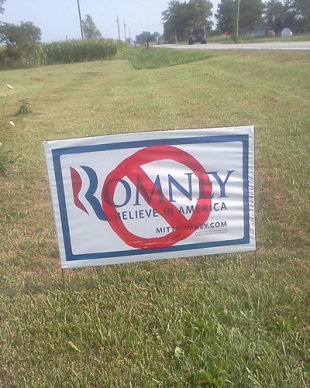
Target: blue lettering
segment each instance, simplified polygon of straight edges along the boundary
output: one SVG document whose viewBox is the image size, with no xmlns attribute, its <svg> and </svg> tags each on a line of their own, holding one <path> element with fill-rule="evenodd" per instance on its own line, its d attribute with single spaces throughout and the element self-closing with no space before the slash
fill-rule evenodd
<svg viewBox="0 0 310 388">
<path fill-rule="evenodd" d="M 134 205 L 134 206 L 141 205 L 139 202 L 139 193 L 143 194 L 142 195 L 145 199 L 147 203 L 150 203 L 157 187 L 157 189 L 160 202 L 164 201 L 161 184 L 160 179 L 158 174 L 152 188 L 151 194 L 149 196 L 139 177 L 138 176 L 137 180 L 136 201 Z"/>
<path fill-rule="evenodd" d="M 222 180 L 219 176 L 217 172 L 208 172 L 208 174 L 212 174 L 218 183 L 220 187 L 220 195 L 218 198 L 224 197 L 228 197 L 227 196 L 225 192 L 225 187 L 230 176 L 235 170 L 230 170 L 226 172 L 228 173 L 227 174 L 225 179 L 223 182 Z"/>
<path fill-rule="evenodd" d="M 192 181 L 191 177 L 193 173 L 186 173 L 185 175 L 189 176 L 188 177 L 188 184 L 189 190 L 187 191 L 184 187 L 180 185 L 181 184 L 174 179 L 170 174 L 168 174 L 169 192 L 169 202 L 175 202 L 172 195 L 172 184 L 182 193 L 190 200 L 192 200 Z"/>
<path fill-rule="evenodd" d="M 107 221 L 107 217 L 105 214 L 99 201 L 94 195 L 98 187 L 98 179 L 96 173 L 92 168 L 85 166 L 81 166 L 81 168 L 85 171 L 88 176 L 90 184 L 90 185 L 85 195 L 85 197 L 89 203 L 92 207 L 95 213 L 99 220 L 106 221 Z"/>
<path fill-rule="evenodd" d="M 106 183 L 103 189 L 104 190 L 103 193 L 105 201 L 111 206 L 120 207 L 125 206 L 129 201 L 131 197 L 131 190 L 129 185 L 125 180 L 121 179 L 113 179 Z M 112 201 L 113 201 L 112 204 L 107 195 L 107 194 L 109 186 L 112 182 L 117 182 L 122 184 L 125 190 L 126 197 L 124 202 L 122 204 L 118 204 L 118 205 L 114 203 L 113 198 Z"/>
</svg>

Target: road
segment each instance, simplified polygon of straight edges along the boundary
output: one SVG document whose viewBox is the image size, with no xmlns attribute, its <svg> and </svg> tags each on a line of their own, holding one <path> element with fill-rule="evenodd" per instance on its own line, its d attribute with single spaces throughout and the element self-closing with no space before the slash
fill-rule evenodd
<svg viewBox="0 0 310 388">
<path fill-rule="evenodd" d="M 310 51 L 310 41 L 294 41 L 290 42 L 274 42 L 252 43 L 229 44 L 217 43 L 198 44 L 190 45 L 181 45 L 173 44 L 159 45 L 155 47 L 164 47 L 174 49 L 183 49 L 198 50 L 196 49 L 205 50 L 282 50 L 305 51 Z"/>
</svg>

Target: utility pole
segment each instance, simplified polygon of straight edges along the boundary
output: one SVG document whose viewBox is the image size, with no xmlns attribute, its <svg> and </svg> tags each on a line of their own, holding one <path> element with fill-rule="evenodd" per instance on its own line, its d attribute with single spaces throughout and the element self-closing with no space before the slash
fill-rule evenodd
<svg viewBox="0 0 310 388">
<path fill-rule="evenodd" d="M 84 37 L 83 31 L 82 20 L 81 16 L 80 5 L 79 0 L 77 0 L 77 4 L 79 16 L 80 26 L 82 40 Z"/>
<path fill-rule="evenodd" d="M 236 30 L 236 42 L 238 42 L 239 34 L 239 22 L 240 6 L 240 0 L 236 0 L 238 1 L 237 4 L 237 15 Z"/>
<path fill-rule="evenodd" d="M 125 41 L 127 41 L 126 32 L 126 24 L 124 20 L 124 31 Z"/>
<path fill-rule="evenodd" d="M 116 20 L 118 27 L 118 39 L 121 40 L 120 36 L 120 32 L 119 19 L 118 14 Z"/>
</svg>

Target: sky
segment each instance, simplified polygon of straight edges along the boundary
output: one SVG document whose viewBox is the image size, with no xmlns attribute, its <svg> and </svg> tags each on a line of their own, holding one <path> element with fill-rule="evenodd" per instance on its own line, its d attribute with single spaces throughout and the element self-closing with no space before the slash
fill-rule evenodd
<svg viewBox="0 0 310 388">
<path fill-rule="evenodd" d="M 118 14 L 119 19 L 121 39 L 124 40 L 125 35 L 124 22 L 126 25 L 126 37 L 134 39 L 139 34 L 143 31 L 158 32 L 163 33 L 162 16 L 162 12 L 167 9 L 169 0 L 79 0 L 83 20 L 88 13 L 91 16 L 96 26 L 105 38 L 118 39 L 118 31 L 116 19 Z M 47 42 L 71 39 L 77 39 L 81 37 L 77 4 L 77 0 L 5 0 L 4 5 L 4 13 L 0 17 L 0 22 L 18 24 L 22 21 L 29 21 L 41 29 L 41 41 Z M 216 11 L 217 5 L 221 0 L 213 0 L 213 15 Z"/>
</svg>

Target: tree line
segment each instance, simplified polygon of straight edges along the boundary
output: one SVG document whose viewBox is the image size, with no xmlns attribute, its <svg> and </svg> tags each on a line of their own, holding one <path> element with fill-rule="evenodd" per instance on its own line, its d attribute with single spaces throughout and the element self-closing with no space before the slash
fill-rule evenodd
<svg viewBox="0 0 310 388">
<path fill-rule="evenodd" d="M 256 26 L 266 26 L 273 30 L 278 34 L 286 27 L 291 29 L 295 33 L 301 33 L 310 32 L 310 0 L 271 0 L 264 2 L 261 0 L 221 0 L 217 8 L 215 15 L 216 21 L 216 33 L 235 33 L 238 8 L 239 8 L 239 29 L 249 32 L 253 31 Z M 162 18 L 164 26 L 164 36 L 166 40 L 173 41 L 183 41 L 187 39 L 189 33 L 192 28 L 203 28 L 209 32 L 213 26 L 211 19 L 212 15 L 212 3 L 208 0 L 195 0 L 185 1 L 173 0 L 168 3 L 168 7 L 162 14 Z"/>
<path fill-rule="evenodd" d="M 270 0 L 266 2 L 259 0 L 240 0 L 240 10 L 239 26 L 240 30 L 244 30 L 251 32 L 258 25 L 270 27 L 277 35 L 285 28 L 290 28 L 295 33 L 301 33 L 310 32 L 310 0 Z M 238 1 L 230 0 L 222 0 L 218 7 L 216 15 L 218 30 L 222 32 L 232 32 L 236 31 L 236 18 Z"/>
</svg>

